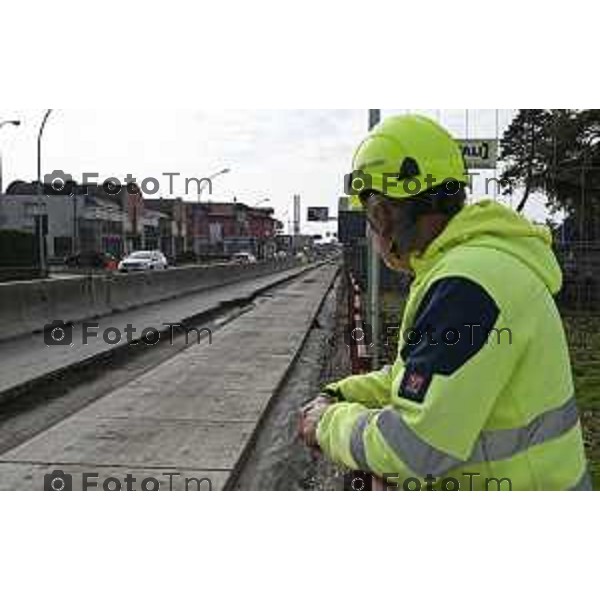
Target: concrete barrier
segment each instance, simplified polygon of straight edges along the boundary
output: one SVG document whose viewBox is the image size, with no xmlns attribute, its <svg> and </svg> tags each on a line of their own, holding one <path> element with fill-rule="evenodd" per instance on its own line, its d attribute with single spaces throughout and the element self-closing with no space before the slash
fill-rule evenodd
<svg viewBox="0 0 600 600">
<path fill-rule="evenodd" d="M 103 277 L 77 277 L 66 279 L 48 280 L 8 283 L 0 283 L 0 341 L 40 331 L 48 324 L 58 320 L 73 323 L 139 307 L 207 289 L 250 279 L 293 268 L 301 264 L 296 259 L 258 263 L 253 265 L 222 264 L 210 266 L 199 266 L 185 267 L 163 271 L 134 273 L 126 275 L 114 274 Z"/>
<path fill-rule="evenodd" d="M 107 314 L 108 309 L 107 305 L 95 306 L 92 292 L 93 282 L 86 278 L 85 277 L 61 280 L 41 280 L 24 282 L 0 284 L 0 340 L 7 339 L 43 329 L 44 325 L 53 321 L 63 319 L 63 315 L 68 315 L 68 320 L 75 322 L 99 314 Z"/>
</svg>

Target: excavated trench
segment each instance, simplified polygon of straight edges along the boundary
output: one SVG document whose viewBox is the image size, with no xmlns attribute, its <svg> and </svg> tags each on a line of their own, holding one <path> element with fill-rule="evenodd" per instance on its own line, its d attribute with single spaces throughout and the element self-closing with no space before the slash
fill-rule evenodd
<svg viewBox="0 0 600 600">
<path fill-rule="evenodd" d="M 278 491 L 343 490 L 343 473 L 323 457 L 307 449 L 298 438 L 298 414 L 301 406 L 319 393 L 325 383 L 347 376 L 351 372 L 350 357 L 344 334 L 347 323 L 347 292 L 343 276 L 339 277 L 326 299 L 297 361 L 271 404 L 268 412 L 265 416 L 252 448 L 247 453 L 245 461 L 232 488 L 236 490 L 273 490 Z"/>
</svg>

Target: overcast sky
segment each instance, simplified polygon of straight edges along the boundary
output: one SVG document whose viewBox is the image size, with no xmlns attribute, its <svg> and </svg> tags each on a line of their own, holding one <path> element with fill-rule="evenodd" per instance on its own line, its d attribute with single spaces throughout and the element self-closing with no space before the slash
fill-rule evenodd
<svg viewBox="0 0 600 600">
<path fill-rule="evenodd" d="M 232 173 L 214 180 L 213 200 L 231 201 L 235 197 L 251 206 L 269 197 L 279 219 L 287 223 L 294 194 L 301 194 L 303 201 L 303 220 L 308 206 L 329 206 L 335 214 L 338 200 L 343 191 L 343 176 L 350 171 L 353 151 L 365 133 L 368 119 L 366 110 L 200 110 L 182 109 L 166 111 L 144 110 L 56 109 L 48 122 L 43 145 L 43 172 L 48 173 L 59 168 L 80 181 L 84 172 L 99 172 L 101 181 L 112 175 L 123 179 L 130 173 L 140 180 L 149 177 L 160 179 L 162 195 L 169 195 L 169 179 L 162 173 L 177 172 L 183 174 L 174 181 L 174 195 L 185 196 L 185 178 L 203 178 L 227 167 Z M 0 120 L 19 118 L 24 123 L 19 130 L 7 127 L 0 131 L 0 148 L 4 156 L 4 185 L 15 179 L 32 180 L 36 178 L 36 135 L 45 110 L 0 109 Z M 466 110 L 425 109 L 407 109 L 437 117 L 457 137 L 492 138 L 496 137 L 496 110 L 469 110 L 468 124 Z M 500 134 L 506 128 L 516 111 L 502 109 L 498 113 Z M 530 207 L 530 215 L 542 221 L 545 216 L 543 202 L 536 198 Z M 312 234 L 335 230 L 335 226 L 312 225 L 306 230 Z M 384 109 L 383 115 L 406 113 L 406 109 Z M 476 198 L 484 194 L 482 185 L 474 191 Z M 195 199 L 195 188 L 191 188 L 188 199 Z"/>
</svg>

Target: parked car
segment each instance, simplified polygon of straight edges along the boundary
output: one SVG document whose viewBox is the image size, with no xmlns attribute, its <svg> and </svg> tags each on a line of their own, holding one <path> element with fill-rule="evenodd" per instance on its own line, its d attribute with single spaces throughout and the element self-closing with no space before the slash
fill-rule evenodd
<svg viewBox="0 0 600 600">
<path fill-rule="evenodd" d="M 97 252 L 83 252 L 67 257 L 64 262 L 67 267 L 74 268 L 103 269 L 109 269 L 114 270 L 117 265 L 117 258 L 111 255 L 112 254 Z"/>
<path fill-rule="evenodd" d="M 118 267 L 120 272 L 159 270 L 164 270 L 168 268 L 168 262 L 164 254 L 159 251 L 139 251 L 131 254 L 125 258 L 120 262 Z"/>
<path fill-rule="evenodd" d="M 256 257 L 252 254 L 248 252 L 238 252 L 232 256 L 232 261 L 238 264 L 253 264 L 257 263 Z"/>
</svg>

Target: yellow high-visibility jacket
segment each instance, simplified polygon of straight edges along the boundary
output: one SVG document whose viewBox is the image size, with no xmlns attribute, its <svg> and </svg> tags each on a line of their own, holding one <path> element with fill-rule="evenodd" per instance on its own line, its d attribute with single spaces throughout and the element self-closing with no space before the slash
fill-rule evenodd
<svg viewBox="0 0 600 600">
<path fill-rule="evenodd" d="M 496 202 L 486 201 L 464 208 L 422 255 L 413 257 L 414 281 L 403 319 L 397 362 L 389 369 L 345 379 L 326 388 L 337 400 L 321 419 L 318 429 L 319 447 L 332 459 L 354 470 L 364 470 L 386 479 L 393 489 L 437 489 L 588 490 L 590 486 L 565 334 L 553 296 L 561 289 L 562 275 L 551 248 L 551 233 Z"/>
</svg>

